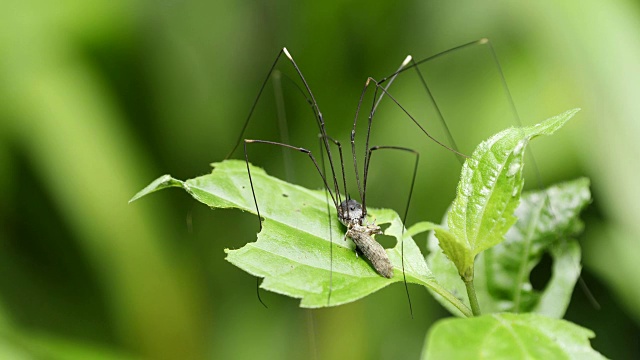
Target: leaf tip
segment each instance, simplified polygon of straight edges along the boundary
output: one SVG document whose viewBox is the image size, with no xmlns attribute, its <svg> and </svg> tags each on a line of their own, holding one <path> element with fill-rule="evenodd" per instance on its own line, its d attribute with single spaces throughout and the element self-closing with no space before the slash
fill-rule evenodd
<svg viewBox="0 0 640 360">
<path fill-rule="evenodd" d="M 565 122 L 571 119 L 574 115 L 580 111 L 581 111 L 581 108 L 575 108 L 565 111 L 564 113 L 557 115 L 558 118 L 562 118 L 566 120 L 563 121 Z"/>
<path fill-rule="evenodd" d="M 574 116 L 574 115 L 582 110 L 581 108 L 576 108 L 568 110 L 566 112 L 560 115 L 561 116 L 566 116 L 568 121 L 570 119 Z"/>
<path fill-rule="evenodd" d="M 148 185 L 133 196 L 128 202 L 129 204 L 153 192 L 169 187 L 180 187 L 184 184 L 182 181 L 174 179 L 171 175 L 165 174 L 153 181 Z"/>
</svg>

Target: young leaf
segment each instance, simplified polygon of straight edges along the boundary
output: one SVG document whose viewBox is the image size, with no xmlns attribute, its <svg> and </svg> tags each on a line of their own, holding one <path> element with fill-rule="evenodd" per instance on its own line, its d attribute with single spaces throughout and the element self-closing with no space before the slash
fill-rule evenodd
<svg viewBox="0 0 640 360">
<path fill-rule="evenodd" d="M 512 360 L 523 359 L 606 359 L 601 354 L 591 348 L 589 340 L 595 336 L 592 331 L 563 320 L 553 319 L 535 314 L 511 314 L 505 313 L 488 315 L 465 319 L 449 319 L 441 320 L 432 327 L 427 335 L 423 352 L 422 359 L 428 360 L 433 359 L 508 359 Z"/>
<path fill-rule="evenodd" d="M 467 281 L 473 280 L 473 267 L 475 256 L 481 252 L 501 242 L 508 230 L 516 220 L 513 213 L 518 205 L 523 184 L 523 172 L 524 150 L 530 139 L 540 135 L 550 135 L 563 126 L 579 109 L 574 109 L 549 119 L 539 124 L 523 128 L 509 128 L 493 136 L 479 145 L 463 166 L 461 177 L 457 190 L 457 195 L 448 214 L 448 227 L 451 236 L 439 236 L 440 244 L 447 257 L 453 261 L 461 277 Z"/>
<path fill-rule="evenodd" d="M 470 310 L 437 284 L 420 251 L 411 237 L 402 233 L 403 226 L 398 215 L 393 210 L 379 209 L 369 209 L 370 221 L 376 220 L 378 224 L 390 223 L 384 234 L 397 238 L 398 242 L 393 249 L 386 249 L 394 268 L 394 277 L 390 279 L 380 276 L 362 256 L 357 258 L 352 241 L 344 239 L 345 229 L 337 220 L 336 209 L 331 207 L 329 215 L 325 191 L 315 191 L 287 183 L 268 175 L 261 169 L 251 166 L 251 172 L 262 219 L 262 229 L 256 242 L 252 242 L 237 250 L 227 250 L 227 260 L 251 274 L 265 279 L 260 287 L 274 292 L 301 299 L 301 306 L 310 308 L 337 305 L 351 302 L 370 294 L 390 284 L 403 281 L 400 237 L 404 238 L 404 265 L 407 281 L 425 286 L 454 303 L 464 315 L 471 316 Z M 134 200 L 159 189 L 170 187 L 181 187 L 199 201 L 213 208 L 236 208 L 256 214 L 245 162 L 233 160 L 212 164 L 214 169 L 210 174 L 184 181 L 176 180 L 167 175 L 161 177 L 134 196 Z"/>
<path fill-rule="evenodd" d="M 476 260 L 475 279 L 475 290 L 484 313 L 503 312 L 534 312 L 557 318 L 561 318 L 566 310 L 574 287 L 580 273 L 580 248 L 577 242 L 571 238 L 579 233 L 583 227 L 578 215 L 590 201 L 589 181 L 585 177 L 576 180 L 551 186 L 547 189 L 523 193 L 520 205 L 515 212 L 518 219 L 515 225 L 507 232 L 505 241 L 479 255 Z M 454 265 L 439 251 L 436 238 L 431 234 L 428 244 L 429 253 L 427 260 L 439 283 L 460 299 L 464 298 L 464 286 Z M 551 255 L 553 262 L 551 279 L 542 292 L 533 289 L 529 280 L 530 272 L 540 261 L 545 251 Z M 453 313 L 460 314 L 447 302 L 440 302 Z"/>
<path fill-rule="evenodd" d="M 549 316 L 562 317 L 568 305 L 573 288 L 580 274 L 580 248 L 576 241 L 569 239 L 582 231 L 583 227 L 579 214 L 590 201 L 589 180 L 584 178 L 552 186 L 544 191 L 529 192 L 523 199 L 515 213 L 519 220 L 507 233 L 507 240 L 482 254 L 482 260 L 485 270 L 481 275 L 485 280 L 486 290 L 493 303 L 500 305 L 495 311 L 525 312 L 540 311 Z M 553 276 L 545 291 L 542 300 L 540 293 L 533 288 L 528 278 L 531 272 L 541 259 L 544 252 L 549 252 L 554 261 Z"/>
</svg>

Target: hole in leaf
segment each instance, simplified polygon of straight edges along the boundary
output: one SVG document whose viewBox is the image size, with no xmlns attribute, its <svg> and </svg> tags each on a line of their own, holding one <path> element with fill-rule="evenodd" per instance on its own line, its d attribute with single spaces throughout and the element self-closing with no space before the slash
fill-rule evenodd
<svg viewBox="0 0 640 360">
<path fill-rule="evenodd" d="M 533 288 L 539 291 L 544 290 L 551 277 L 552 273 L 552 266 L 553 262 L 552 258 L 549 254 L 545 252 L 542 257 L 540 261 L 533 269 L 530 275 L 530 280 Z"/>
<path fill-rule="evenodd" d="M 377 235 L 376 235 L 375 239 L 386 249 L 392 248 L 395 246 L 396 242 L 396 238 L 394 237 L 381 234 Z"/>
<path fill-rule="evenodd" d="M 424 232 L 426 233 L 419 234 L 412 237 L 414 241 L 423 255 L 424 256 L 429 253 L 427 248 L 428 236 L 430 232 Z"/>
<path fill-rule="evenodd" d="M 382 234 L 379 234 L 375 236 L 376 241 L 378 241 L 385 249 L 392 248 L 394 247 L 397 241 L 395 237 Z M 384 224 L 380 225 L 382 231 L 384 232 L 391 225 L 389 224 Z"/>
</svg>

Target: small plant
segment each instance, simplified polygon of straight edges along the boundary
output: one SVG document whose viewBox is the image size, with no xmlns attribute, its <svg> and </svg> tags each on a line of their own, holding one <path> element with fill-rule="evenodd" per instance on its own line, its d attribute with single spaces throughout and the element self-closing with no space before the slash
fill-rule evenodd
<svg viewBox="0 0 640 360">
<path fill-rule="evenodd" d="M 390 224 L 383 234 L 397 238 L 396 247 L 386 250 L 395 271 L 391 278 L 382 277 L 361 257 L 355 257 L 351 241 L 343 241 L 345 229 L 339 222 L 334 210 L 328 227 L 326 192 L 306 189 L 269 176 L 262 169 L 250 167 L 261 209 L 262 227 L 257 240 L 237 250 L 226 250 L 228 261 L 252 275 L 263 278 L 262 289 L 301 299 L 300 307 L 314 308 L 339 305 L 357 300 L 395 282 L 406 281 L 425 286 L 441 304 L 458 317 L 437 322 L 427 334 L 422 359 L 539 359 L 602 359 L 602 355 L 590 348 L 589 339 L 595 335 L 589 330 L 562 320 L 580 272 L 580 247 L 573 237 L 584 228 L 578 216 L 591 199 L 588 179 L 583 178 L 522 194 L 524 155 L 529 140 L 540 135 L 551 135 L 561 127 L 579 110 L 575 109 L 551 118 L 535 126 L 507 129 L 482 142 L 465 162 L 455 198 L 441 225 L 422 221 L 403 231 L 404 225 L 395 211 L 384 209 L 368 209 L 378 224 Z M 131 202 L 152 192 L 169 187 L 181 187 L 199 201 L 213 208 L 234 208 L 256 213 L 245 162 L 230 160 L 214 164 L 210 174 L 184 181 L 163 175 L 133 197 Z M 528 276 L 546 251 L 553 259 L 552 277 L 542 292 L 533 289 Z M 411 237 L 426 231 L 434 231 L 428 241 L 429 254 L 425 257 Z M 404 243 L 404 275 L 402 261 L 400 243 Z"/>
</svg>

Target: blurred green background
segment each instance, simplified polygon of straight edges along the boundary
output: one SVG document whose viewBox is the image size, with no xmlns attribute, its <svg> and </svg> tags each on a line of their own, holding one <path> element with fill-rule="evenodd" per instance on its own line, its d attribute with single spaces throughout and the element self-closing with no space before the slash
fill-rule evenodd
<svg viewBox="0 0 640 360">
<path fill-rule="evenodd" d="M 180 191 L 166 191 L 127 205 L 129 198 L 164 172 L 184 179 L 209 172 L 209 163 L 223 159 L 232 147 L 260 85 L 281 46 L 287 46 L 305 74 L 325 117 L 329 133 L 347 143 L 357 101 L 367 76 L 379 78 L 393 73 L 408 53 L 417 59 L 486 36 L 494 45 L 524 124 L 531 124 L 577 106 L 583 109 L 558 135 L 535 141 L 532 146 L 544 185 L 585 175 L 592 179 L 594 202 L 586 213 L 587 231 L 582 238 L 585 281 L 602 307 L 598 311 L 578 287 L 566 318 L 596 331 L 594 347 L 611 358 L 639 358 L 640 286 L 640 188 L 640 117 L 640 7 L 638 2 L 589 0 L 518 2 L 500 1 L 410 2 L 326 1 L 79 1 L 3 0 L 0 7 L 0 358 L 103 359 L 137 358 L 160 359 L 336 359 L 417 359 L 428 327 L 445 314 L 421 287 L 410 287 L 416 319 L 411 320 L 402 286 L 395 285 L 351 305 L 313 311 L 297 308 L 297 300 L 262 292 L 269 309 L 262 308 L 255 295 L 255 279 L 225 262 L 223 248 L 237 248 L 255 239 L 257 224 L 253 216 L 235 211 L 212 211 Z M 462 152 L 469 153 L 480 140 L 514 123 L 496 69 L 486 48 L 477 47 L 434 61 L 423 68 Z M 372 145 L 406 145 L 421 151 L 422 162 L 407 224 L 422 220 L 438 221 L 454 195 L 459 166 L 454 156 L 425 139 L 390 102 L 382 102 L 372 134 Z M 390 152 L 372 160 L 368 205 L 403 210 L 412 160 Z M 286 175 L 281 149 L 257 146 L 251 150 L 252 161 L 270 173 L 316 189 L 322 187 L 307 158 L 292 153 L 293 171 Z M 293 85 L 283 82 L 291 144 L 317 149 L 317 131 L 308 106 Z M 390 91 L 439 138 L 445 139 L 429 102 L 414 76 L 401 76 Z M 246 135 L 250 138 L 279 140 L 274 93 L 269 84 Z M 283 61 L 277 68 L 293 77 L 290 65 Z M 528 188 L 537 187 L 535 177 L 529 176 Z M 535 274 L 544 280 L 543 265 Z"/>
</svg>

